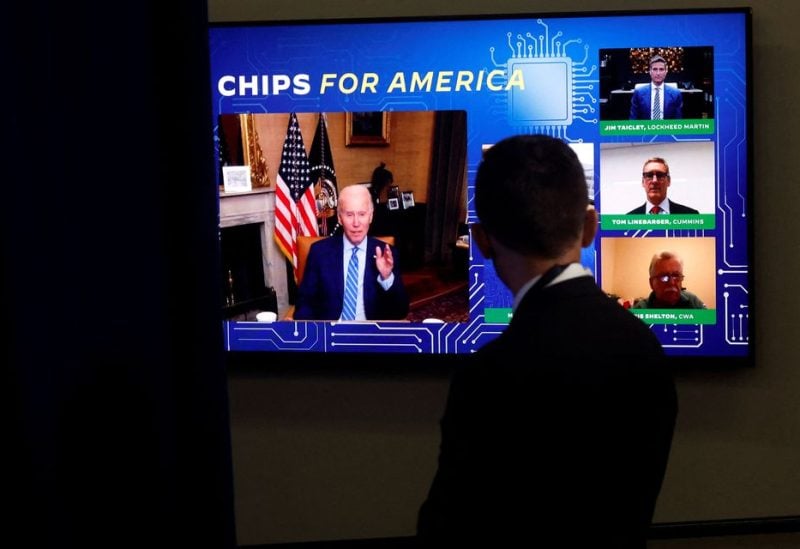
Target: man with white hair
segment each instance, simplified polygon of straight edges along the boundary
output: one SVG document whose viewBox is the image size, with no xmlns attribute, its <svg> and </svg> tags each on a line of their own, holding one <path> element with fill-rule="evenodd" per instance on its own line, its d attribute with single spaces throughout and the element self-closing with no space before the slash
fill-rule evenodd
<svg viewBox="0 0 800 549">
<path fill-rule="evenodd" d="M 652 290 L 648 298 L 637 301 L 632 308 L 637 309 L 672 309 L 676 308 L 687 309 L 705 309 L 706 307 L 699 297 L 683 288 L 684 273 L 682 260 L 676 253 L 664 251 L 654 255 L 651 260 L 649 268 L 649 283 Z"/>
<path fill-rule="evenodd" d="M 314 243 L 310 249 L 302 281 L 298 289 L 296 308 L 294 316 L 295 320 L 334 320 L 351 321 L 404 319 L 408 312 L 409 300 L 399 272 L 397 252 L 393 247 L 376 238 L 367 236 L 373 217 L 373 203 L 368 189 L 360 185 L 351 185 L 341 189 L 338 200 L 338 217 L 343 234 L 329 237 Z"/>
</svg>

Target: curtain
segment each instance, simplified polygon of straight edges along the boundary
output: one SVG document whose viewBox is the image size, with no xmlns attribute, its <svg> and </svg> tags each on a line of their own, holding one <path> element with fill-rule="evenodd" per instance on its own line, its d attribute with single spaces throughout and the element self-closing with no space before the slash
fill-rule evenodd
<svg viewBox="0 0 800 549">
<path fill-rule="evenodd" d="M 466 172 L 466 113 L 462 111 L 437 111 L 434 126 L 434 146 L 431 171 L 427 196 L 427 204 L 425 242 L 425 263 L 451 264 L 453 255 L 453 246 L 456 241 L 459 223 L 463 221 Z"/>
</svg>

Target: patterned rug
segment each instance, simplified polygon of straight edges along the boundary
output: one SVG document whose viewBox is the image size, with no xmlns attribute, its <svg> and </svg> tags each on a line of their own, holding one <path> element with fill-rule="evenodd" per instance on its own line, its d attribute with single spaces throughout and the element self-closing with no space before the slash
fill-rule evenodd
<svg viewBox="0 0 800 549">
<path fill-rule="evenodd" d="M 449 322 L 467 322 L 469 318 L 469 301 L 467 283 L 462 283 L 438 294 L 415 301 L 411 303 L 408 320 L 414 322 L 420 322 L 427 318 L 434 318 Z"/>
</svg>

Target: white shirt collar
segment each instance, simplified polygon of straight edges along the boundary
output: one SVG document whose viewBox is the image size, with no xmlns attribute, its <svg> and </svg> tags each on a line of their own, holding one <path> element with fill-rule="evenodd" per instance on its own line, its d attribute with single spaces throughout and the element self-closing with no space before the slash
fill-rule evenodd
<svg viewBox="0 0 800 549">
<path fill-rule="evenodd" d="M 656 206 L 660 207 L 664 214 L 670 214 L 669 207 L 669 201 L 670 200 L 666 199 L 659 204 L 654 204 L 647 200 L 646 201 L 645 213 L 649 213 L 652 207 Z"/>
<path fill-rule="evenodd" d="M 349 241 L 345 235 L 342 236 L 344 243 L 344 247 L 345 251 L 351 252 L 352 248 L 356 248 L 360 251 L 364 251 L 366 248 L 367 236 L 357 245 L 356 245 Z"/>
<path fill-rule="evenodd" d="M 544 287 L 548 287 L 574 278 L 585 276 L 592 276 L 591 270 L 578 263 L 571 263 L 557 276 Z M 540 279 L 542 275 L 538 275 L 523 285 L 514 297 L 512 311 L 515 311 L 525 295 L 536 283 Z"/>
</svg>

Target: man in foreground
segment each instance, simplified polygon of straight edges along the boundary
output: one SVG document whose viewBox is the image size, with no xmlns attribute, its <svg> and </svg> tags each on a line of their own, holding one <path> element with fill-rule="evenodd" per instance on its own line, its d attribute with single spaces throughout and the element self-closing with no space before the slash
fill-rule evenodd
<svg viewBox="0 0 800 549">
<path fill-rule="evenodd" d="M 473 225 L 473 237 L 485 258 L 492 261 L 499 278 L 515 295 L 512 321 L 502 334 L 455 371 L 441 427 L 441 444 L 438 470 L 418 518 L 418 534 L 422 544 L 446 546 L 456 542 L 489 547 L 503 547 L 522 543 L 536 547 L 643 547 L 665 471 L 677 409 L 675 389 L 659 343 L 647 326 L 605 295 L 579 262 L 581 249 L 592 242 L 597 226 L 597 213 L 589 206 L 584 171 L 575 153 L 560 140 L 544 136 L 516 136 L 500 142 L 487 151 L 476 176 L 475 199 L 480 224 Z"/>
</svg>

